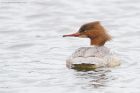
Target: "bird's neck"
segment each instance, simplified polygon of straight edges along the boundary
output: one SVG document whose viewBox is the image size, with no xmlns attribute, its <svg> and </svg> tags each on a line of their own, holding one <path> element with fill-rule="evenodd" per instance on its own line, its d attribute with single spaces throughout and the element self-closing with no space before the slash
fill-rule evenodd
<svg viewBox="0 0 140 93">
<path fill-rule="evenodd" d="M 105 41 L 101 38 L 90 38 L 90 45 L 100 46 L 104 46 L 104 45 L 106 41 Z"/>
</svg>

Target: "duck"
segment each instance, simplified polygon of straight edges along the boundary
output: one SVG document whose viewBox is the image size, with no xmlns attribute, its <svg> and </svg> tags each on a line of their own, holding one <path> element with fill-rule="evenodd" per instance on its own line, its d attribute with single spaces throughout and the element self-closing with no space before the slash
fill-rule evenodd
<svg viewBox="0 0 140 93">
<path fill-rule="evenodd" d="M 113 39 L 112 38 L 111 36 L 101 24 L 101 22 L 99 21 L 93 21 L 95 22 L 90 22 L 83 25 L 80 28 L 76 33 L 63 35 L 63 37 L 74 37 L 85 38 L 89 38 L 90 42 L 90 46 L 88 47 L 81 47 L 76 50 L 66 61 L 66 66 L 69 68 L 75 68 L 77 64 L 78 65 L 82 65 L 89 66 L 94 65 L 95 68 L 106 68 L 106 67 L 110 68 L 118 66 L 121 64 L 119 57 L 116 56 L 110 49 L 105 46 L 106 42 L 107 42 Z"/>
</svg>

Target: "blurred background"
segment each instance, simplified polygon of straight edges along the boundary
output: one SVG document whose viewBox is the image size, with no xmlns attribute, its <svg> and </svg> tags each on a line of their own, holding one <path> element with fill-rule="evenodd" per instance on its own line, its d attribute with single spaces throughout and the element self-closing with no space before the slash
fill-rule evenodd
<svg viewBox="0 0 140 93">
<path fill-rule="evenodd" d="M 127 93 L 140 93 L 140 62 L 140 42 L 140 0 L 0 0 L 0 93 L 65 93 L 63 92 L 70 93 L 120 93 L 118 92 Z M 62 35 L 74 32 L 78 30 L 81 25 L 88 22 L 97 21 L 101 21 L 101 23 L 112 36 L 113 40 L 105 45 L 116 53 L 122 60 L 121 66 L 110 70 L 106 70 L 97 72 L 92 71 L 88 72 L 79 72 L 66 68 L 65 61 L 76 49 L 80 47 L 89 46 L 89 40 L 80 38 L 63 38 Z"/>
</svg>

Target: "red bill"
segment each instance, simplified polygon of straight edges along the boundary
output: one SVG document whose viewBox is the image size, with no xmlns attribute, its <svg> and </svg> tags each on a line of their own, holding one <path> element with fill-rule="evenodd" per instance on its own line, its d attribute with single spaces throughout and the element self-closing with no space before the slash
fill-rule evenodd
<svg viewBox="0 0 140 93">
<path fill-rule="evenodd" d="M 80 35 L 80 33 L 72 33 L 74 34 L 63 35 L 63 37 L 79 37 Z"/>
</svg>

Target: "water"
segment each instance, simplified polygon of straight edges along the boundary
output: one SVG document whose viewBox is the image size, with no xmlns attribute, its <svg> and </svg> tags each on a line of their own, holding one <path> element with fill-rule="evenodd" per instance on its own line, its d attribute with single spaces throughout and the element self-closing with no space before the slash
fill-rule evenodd
<svg viewBox="0 0 140 93">
<path fill-rule="evenodd" d="M 105 0 L 107 1 L 99 0 L 34 0 L 0 0 L 0 66 L 0 93 L 121 93 L 140 93 L 140 61 L 139 63 L 140 57 L 139 53 L 140 51 L 140 42 L 139 44 L 140 36 L 140 18 L 139 20 L 140 12 L 140 0 Z M 66 68 L 65 63 L 66 58 L 79 47 L 89 46 L 89 39 L 73 38 L 62 38 L 62 35 L 74 32 L 76 32 L 80 26 L 84 23 L 97 20 L 101 21 L 102 23 L 113 37 L 112 41 L 107 43 L 106 46 L 110 48 L 120 56 L 123 61 L 121 66 L 116 68 L 101 71 L 97 72 L 79 72 Z"/>
</svg>

